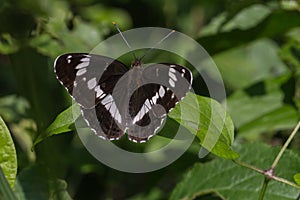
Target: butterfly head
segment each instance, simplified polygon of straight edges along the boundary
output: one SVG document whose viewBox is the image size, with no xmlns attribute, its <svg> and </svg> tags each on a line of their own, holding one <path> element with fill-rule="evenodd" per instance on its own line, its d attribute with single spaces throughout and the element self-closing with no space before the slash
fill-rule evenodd
<svg viewBox="0 0 300 200">
<path fill-rule="evenodd" d="M 134 68 L 141 68 L 142 64 L 142 63 L 141 59 L 136 58 L 132 63 L 131 66 L 132 68 L 136 67 Z"/>
</svg>

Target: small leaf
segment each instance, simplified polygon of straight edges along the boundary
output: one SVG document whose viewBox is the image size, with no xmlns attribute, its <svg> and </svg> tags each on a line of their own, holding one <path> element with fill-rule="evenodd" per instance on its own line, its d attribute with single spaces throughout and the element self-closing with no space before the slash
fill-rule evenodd
<svg viewBox="0 0 300 200">
<path fill-rule="evenodd" d="M 294 179 L 297 184 L 300 185 L 300 173 L 298 173 L 294 175 Z"/>
<path fill-rule="evenodd" d="M 234 138 L 234 129 L 232 121 L 230 117 L 223 107 L 216 101 L 207 97 L 203 97 L 190 93 L 180 102 L 179 106 L 177 106 L 169 113 L 168 117 L 172 118 L 198 137 L 202 146 L 216 155 L 224 158 L 231 159 L 237 158 L 238 154 L 232 150 L 231 146 Z"/>
<path fill-rule="evenodd" d="M 15 147 L 9 131 L 1 117 L 0 118 L 0 165 L 6 178 L 8 181 L 11 188 L 13 188 L 15 183 L 17 170 L 17 160 Z"/>
<path fill-rule="evenodd" d="M 62 200 L 60 199 L 67 200 L 72 200 L 66 189 L 67 185 L 65 181 L 57 179 L 51 176 L 49 172 L 44 168 L 40 165 L 34 165 L 29 167 L 22 170 L 18 176 L 18 189 L 15 194 L 19 197 L 23 197 L 25 196 L 27 200 L 34 199 L 41 199 Z"/>
<path fill-rule="evenodd" d="M 74 124 L 75 120 L 79 117 L 80 113 L 80 109 L 78 105 L 76 104 L 74 104 L 68 108 L 58 115 L 55 119 L 50 125 L 47 129 L 45 134 L 40 134 L 37 138 L 34 143 L 34 146 L 40 142 L 44 139 L 48 137 L 53 135 L 62 133 L 74 130 L 74 129 L 70 127 Z"/>
<path fill-rule="evenodd" d="M 230 161 L 218 158 L 210 162 L 204 163 L 199 163 L 195 165 L 185 174 L 183 179 L 176 187 L 173 191 L 170 200 L 187 199 L 195 199 L 207 194 L 214 194 L 224 199 L 257 199 L 264 179 L 264 176 L 250 169 L 238 165 Z M 240 160 L 241 160 L 262 169 L 269 169 L 279 151 L 279 148 L 275 148 L 259 143 L 250 143 L 248 144 L 242 144 L 237 148 L 240 155 Z M 300 161 L 300 156 L 289 150 L 287 150 L 281 159 L 275 170 L 275 175 L 279 176 L 288 180 L 292 181 L 293 175 L 299 171 Z M 290 186 L 273 180 L 271 180 L 266 190 L 264 200 L 280 199 L 281 200 L 292 200 L 296 199 L 300 190 Z"/>
<path fill-rule="evenodd" d="M 17 43 L 16 40 L 15 40 L 10 36 L 12 35 L 7 34 L 3 34 L 1 35 L 0 36 L 0 53 L 5 54 L 9 54 L 14 53 L 19 50 L 17 49 L 19 48 Z"/>
</svg>

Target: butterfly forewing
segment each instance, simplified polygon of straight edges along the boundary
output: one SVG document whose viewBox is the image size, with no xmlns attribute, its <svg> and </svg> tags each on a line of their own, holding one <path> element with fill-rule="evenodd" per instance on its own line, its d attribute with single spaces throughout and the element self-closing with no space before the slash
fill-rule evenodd
<svg viewBox="0 0 300 200">
<path fill-rule="evenodd" d="M 91 108 L 95 106 L 98 100 L 95 101 L 95 97 L 102 95 L 101 97 L 112 92 L 114 85 L 122 75 L 128 71 L 128 68 L 123 64 L 113 59 L 108 57 L 90 54 L 78 53 L 73 53 L 69 54 L 65 54 L 58 57 L 55 62 L 54 68 L 58 79 L 67 89 L 70 94 L 75 100 L 78 103 L 85 108 Z"/>
<path fill-rule="evenodd" d="M 96 134 L 104 138 L 113 139 L 118 139 L 124 134 L 123 130 L 119 128 L 122 121 L 120 112 L 119 111 L 112 96 L 113 90 L 115 85 L 118 81 L 129 69 L 123 64 L 111 58 L 97 55 L 80 53 L 73 53 L 71 54 L 65 54 L 58 57 L 55 62 L 54 68 L 58 79 L 66 88 L 70 94 L 81 107 L 82 113 L 90 128 L 96 132 Z"/>
</svg>

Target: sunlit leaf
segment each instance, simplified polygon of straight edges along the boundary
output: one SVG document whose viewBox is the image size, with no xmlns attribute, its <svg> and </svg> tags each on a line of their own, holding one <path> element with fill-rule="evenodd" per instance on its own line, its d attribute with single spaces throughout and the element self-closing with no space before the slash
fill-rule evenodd
<svg viewBox="0 0 300 200">
<path fill-rule="evenodd" d="M 16 200 L 16 198 L 13 191 L 8 182 L 2 170 L 2 169 L 0 164 L 0 199 L 11 200 Z"/>
<path fill-rule="evenodd" d="M 232 121 L 230 117 L 224 108 L 216 101 L 207 97 L 203 97 L 190 93 L 180 102 L 179 106 L 177 106 L 167 115 L 175 120 L 195 135 L 197 136 L 200 141 L 200 143 L 204 148 L 221 157 L 229 159 L 233 159 L 238 157 L 238 154 L 232 150 L 231 146 L 234 138 L 234 129 Z"/>
<path fill-rule="evenodd" d="M 300 173 L 298 173 L 294 175 L 294 179 L 297 184 L 300 185 Z"/>
<path fill-rule="evenodd" d="M 12 189 L 13 187 L 16 179 L 17 169 L 17 160 L 15 147 L 9 131 L 1 117 L 0 118 L 0 165 L 6 178 L 8 181 Z"/>
</svg>

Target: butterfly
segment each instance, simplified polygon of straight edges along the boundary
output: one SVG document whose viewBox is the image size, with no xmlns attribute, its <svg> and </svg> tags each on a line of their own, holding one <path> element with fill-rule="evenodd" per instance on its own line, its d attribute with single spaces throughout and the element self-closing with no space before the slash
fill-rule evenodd
<svg viewBox="0 0 300 200">
<path fill-rule="evenodd" d="M 180 100 L 184 98 L 190 89 L 192 82 L 192 74 L 190 70 L 183 66 L 177 64 L 165 63 L 152 64 L 145 67 L 141 60 L 146 54 L 139 59 L 133 54 L 135 59 L 129 67 L 115 59 L 100 55 L 84 53 L 69 53 L 57 57 L 54 63 L 54 71 L 58 80 L 67 90 L 71 96 L 80 106 L 84 118 L 89 127 L 94 131 L 96 135 L 104 139 L 115 140 L 120 139 L 126 132 L 129 140 L 139 143 L 144 142 L 157 133 L 162 126 L 166 118 L 168 112 L 170 112 Z M 114 25 L 130 50 L 131 47 L 114 21 L 113 22 Z M 157 43 L 158 45 L 175 31 L 172 31 Z M 155 47 L 152 47 L 149 51 Z"/>
<path fill-rule="evenodd" d="M 55 61 L 54 68 L 57 78 L 73 98 L 80 106 L 84 118 L 91 129 L 100 137 L 106 139 L 115 140 L 121 138 L 127 131 L 128 139 L 138 143 L 147 141 L 151 137 L 155 135 L 164 122 L 167 113 L 184 97 L 191 88 L 192 80 L 192 74 L 190 70 L 178 64 L 162 63 L 150 65 L 144 68 L 140 59 L 136 59 L 129 68 L 124 64 L 115 59 L 99 55 L 83 53 L 72 53 L 59 56 Z"/>
</svg>

